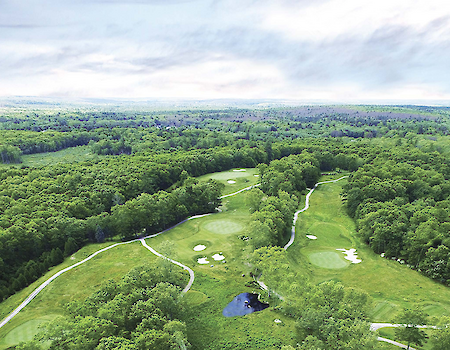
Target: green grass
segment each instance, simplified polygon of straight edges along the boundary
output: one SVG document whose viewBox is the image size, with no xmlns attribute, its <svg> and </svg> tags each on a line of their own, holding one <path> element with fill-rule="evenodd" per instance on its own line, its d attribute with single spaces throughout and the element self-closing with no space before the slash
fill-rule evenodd
<svg viewBox="0 0 450 350">
<path fill-rule="evenodd" d="M 320 185 L 312 195 L 310 201 L 310 208 L 305 212 L 300 214 L 296 227 L 296 241 L 288 250 L 288 254 L 294 259 L 300 260 L 300 266 L 307 267 L 315 283 L 331 280 L 342 282 L 346 286 L 362 289 L 372 296 L 374 301 L 371 316 L 373 322 L 390 322 L 402 307 L 411 306 L 411 303 L 419 303 L 431 316 L 450 315 L 450 289 L 427 278 L 403 265 L 395 261 L 385 259 L 374 253 L 365 243 L 361 242 L 355 230 L 354 222 L 346 214 L 339 195 L 346 180 L 339 182 Z M 358 264 L 349 264 L 347 268 L 338 269 L 320 268 L 309 261 L 308 256 L 313 253 L 327 251 L 333 251 L 339 248 L 357 248 L 358 257 L 363 261 Z M 318 240 L 310 240 L 304 236 L 308 234 L 317 235 Z"/>
<path fill-rule="evenodd" d="M 213 233 L 220 234 L 228 234 L 241 232 L 245 228 L 243 225 L 238 222 L 231 220 L 215 220 L 207 223 L 203 225 L 203 229 L 207 230 Z"/>
<path fill-rule="evenodd" d="M 39 331 L 39 326 L 55 318 L 57 315 L 48 315 L 38 318 L 27 321 L 20 325 L 15 328 L 6 335 L 0 342 L 0 347 L 7 348 L 19 344 L 19 343 L 28 341 L 33 339 L 34 335 Z"/>
<path fill-rule="evenodd" d="M 258 170 L 255 168 L 246 168 L 245 171 L 235 171 L 231 170 L 217 173 L 207 174 L 200 177 L 198 179 L 203 181 L 207 180 L 211 178 L 225 185 L 225 188 L 223 192 L 224 195 L 232 193 L 237 191 L 241 189 L 255 184 L 259 182 L 259 177 L 253 175 L 258 175 Z M 232 184 L 228 183 L 229 180 L 236 181 Z M 237 168 L 233 170 L 238 170 Z"/>
<path fill-rule="evenodd" d="M 380 336 L 384 338 L 397 341 L 406 345 L 408 345 L 406 341 L 397 340 L 396 336 L 395 335 L 395 328 L 391 327 L 385 327 L 387 328 L 382 328 L 378 330 Z M 427 340 L 426 344 L 425 342 L 422 347 L 420 347 L 421 350 L 432 350 L 432 345 Z M 426 331 L 428 338 L 431 334 L 432 330 L 425 330 L 425 333 Z M 409 345 L 414 348 L 418 348 L 418 347 L 413 344 Z M 399 347 L 395 347 L 395 349 L 400 349 Z"/>
<path fill-rule="evenodd" d="M 80 146 L 67 148 L 59 151 L 26 155 L 21 156 L 22 163 L 18 164 L 0 164 L 0 168 L 3 167 L 3 168 L 12 166 L 17 167 L 25 166 L 32 167 L 38 167 L 47 165 L 51 165 L 59 163 L 68 163 L 85 161 L 99 158 L 104 157 L 91 153 L 90 147 L 86 145 L 87 146 Z"/>
<path fill-rule="evenodd" d="M 45 320 L 50 315 L 55 317 L 64 313 L 64 306 L 69 302 L 75 300 L 83 300 L 94 291 L 103 283 L 109 279 L 118 280 L 132 268 L 143 264 L 155 261 L 156 257 L 146 249 L 138 242 L 118 246 L 98 255 L 91 260 L 65 273 L 56 279 L 50 284 L 17 315 L 0 330 L 0 349 L 8 348 L 5 342 L 14 339 L 14 332 L 17 332 L 17 328 L 34 320 Z M 101 248 L 111 244 L 102 244 L 90 245 L 81 249 L 73 255 L 74 259 L 67 258 L 64 263 L 59 265 L 28 287 L 12 296 L 0 304 L 0 319 L 4 318 L 28 296 L 33 290 L 56 272 L 83 259 Z"/>
<path fill-rule="evenodd" d="M 316 266 L 321 268 L 334 269 L 338 269 L 342 268 L 347 267 L 348 263 L 345 262 L 338 253 L 334 252 L 329 252 L 327 251 L 325 252 L 309 253 L 308 257 L 311 263 Z"/>
</svg>

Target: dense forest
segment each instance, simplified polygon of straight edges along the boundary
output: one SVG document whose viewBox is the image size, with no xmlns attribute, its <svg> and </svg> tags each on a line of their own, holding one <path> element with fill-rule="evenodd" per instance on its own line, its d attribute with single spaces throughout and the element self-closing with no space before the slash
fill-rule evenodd
<svg viewBox="0 0 450 350">
<path fill-rule="evenodd" d="M 0 301 L 29 285 L 49 269 L 88 243 L 116 239 L 127 240 L 161 231 L 192 215 L 214 212 L 219 205 L 223 185 L 213 180 L 199 181 L 194 177 L 233 168 L 257 167 L 262 185 L 248 192 L 246 199 L 251 211 L 251 220 L 242 239 L 246 242 L 255 276 L 270 270 L 272 275 L 265 280 L 290 300 L 283 309 L 285 313 L 296 319 L 306 342 L 300 349 L 330 349 L 351 348 L 355 338 L 372 348 L 375 342 L 367 327 L 367 296 L 338 284 L 331 283 L 314 286 L 305 277 L 291 274 L 282 249 L 289 237 L 293 216 L 307 188 L 313 187 L 323 172 L 348 171 L 350 175 L 342 196 L 347 212 L 355 221 L 359 237 L 377 253 L 387 258 L 396 259 L 442 284 L 450 285 L 450 179 L 449 142 L 450 112 L 449 108 L 401 106 L 309 106 L 288 108 L 157 110 L 95 107 L 67 110 L 48 106 L 44 108 L 3 108 L 0 127 L 0 205 Z M 93 295 L 83 304 L 69 306 L 70 317 L 61 322 L 64 326 L 51 325 L 46 340 L 52 340 L 52 348 L 65 348 L 66 337 L 78 337 L 81 327 L 101 327 L 95 323 L 99 316 L 107 333 L 97 340 L 98 349 L 108 349 L 107 342 L 114 338 L 132 349 L 157 348 L 159 343 L 151 344 L 149 339 L 178 347 L 181 342 L 188 346 L 181 314 L 168 316 L 163 304 L 152 294 L 158 291 L 174 300 L 178 298 L 178 284 L 156 276 L 159 272 L 149 269 L 147 285 L 124 276 L 124 282 L 109 286 L 107 300 L 102 291 Z M 55 164 L 36 166 L 26 165 L 26 155 L 57 151 L 85 146 L 95 157 L 91 159 L 66 159 Z M 108 321 L 108 317 L 120 317 L 113 311 L 121 302 L 136 315 L 122 320 Z M 148 340 L 137 332 L 142 323 L 155 323 L 154 333 Z M 347 335 L 338 338 L 341 343 L 327 336 L 327 326 Z M 140 316 L 144 309 L 152 309 L 150 320 Z M 103 305 L 93 312 L 90 302 Z M 298 304 L 299 295 L 310 302 Z M 65 335 L 61 327 L 74 329 Z M 288 276 L 283 283 L 277 274 Z M 300 281 L 304 281 L 302 289 L 295 287 Z M 134 297 L 122 301 L 125 293 Z"/>
</svg>

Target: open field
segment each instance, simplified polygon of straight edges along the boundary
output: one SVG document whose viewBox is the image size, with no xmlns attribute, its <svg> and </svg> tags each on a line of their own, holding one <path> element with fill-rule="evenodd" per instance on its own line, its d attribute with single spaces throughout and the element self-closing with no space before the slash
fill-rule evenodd
<svg viewBox="0 0 450 350">
<path fill-rule="evenodd" d="M 53 152 L 41 153 L 25 155 L 21 155 L 22 163 L 18 164 L 6 164 L 0 163 L 0 167 L 8 167 L 12 166 L 19 167 L 23 166 L 34 167 L 38 167 L 42 166 L 55 164 L 60 163 L 68 163 L 85 161 L 100 158 L 105 156 L 93 154 L 90 150 L 90 146 L 80 146 L 67 148 L 59 151 Z"/>
</svg>

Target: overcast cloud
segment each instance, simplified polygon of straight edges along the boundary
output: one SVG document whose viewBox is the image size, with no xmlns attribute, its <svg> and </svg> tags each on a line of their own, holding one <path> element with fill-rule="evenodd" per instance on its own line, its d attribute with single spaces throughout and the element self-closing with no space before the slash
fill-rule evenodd
<svg viewBox="0 0 450 350">
<path fill-rule="evenodd" d="M 356 0 L 278 0 L 196 0 L 5 0 L 0 2 L 0 96 L 69 97 L 175 99 L 247 98 L 342 101 L 347 102 L 438 100 L 450 103 L 450 2 L 446 0 L 382 0 L 377 2 Z"/>
</svg>

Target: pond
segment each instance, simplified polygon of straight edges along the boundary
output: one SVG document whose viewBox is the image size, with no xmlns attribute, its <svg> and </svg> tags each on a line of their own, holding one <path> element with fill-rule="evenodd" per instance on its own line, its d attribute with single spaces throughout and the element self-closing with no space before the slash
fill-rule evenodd
<svg viewBox="0 0 450 350">
<path fill-rule="evenodd" d="M 226 317 L 242 316 L 250 313 L 263 310 L 269 306 L 269 304 L 263 303 L 258 300 L 259 295 L 251 293 L 241 293 L 234 298 L 223 310 L 222 314 Z"/>
</svg>

